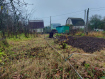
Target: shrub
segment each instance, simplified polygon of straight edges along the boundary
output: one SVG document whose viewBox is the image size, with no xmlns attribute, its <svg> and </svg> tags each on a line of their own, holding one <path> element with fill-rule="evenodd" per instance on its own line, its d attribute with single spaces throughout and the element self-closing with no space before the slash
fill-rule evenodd
<svg viewBox="0 0 105 79">
<path fill-rule="evenodd" d="M 68 45 L 64 42 L 61 44 L 63 49 L 65 49 L 67 46 Z"/>
<path fill-rule="evenodd" d="M 63 34 L 58 34 L 57 32 L 54 36 L 54 37 L 61 36 Z"/>
</svg>

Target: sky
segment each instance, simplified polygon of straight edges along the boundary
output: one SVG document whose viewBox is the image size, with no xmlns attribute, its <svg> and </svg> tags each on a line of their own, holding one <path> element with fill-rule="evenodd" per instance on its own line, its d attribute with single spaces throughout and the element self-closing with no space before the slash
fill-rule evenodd
<svg viewBox="0 0 105 79">
<path fill-rule="evenodd" d="M 84 19 L 84 10 L 87 10 L 89 7 L 89 17 L 91 17 L 93 15 L 97 14 L 102 16 L 103 18 L 105 15 L 105 0 L 24 0 L 25 2 L 29 4 L 33 4 L 34 5 L 29 5 L 26 7 L 25 7 L 28 11 L 29 12 L 33 11 L 32 12 L 30 15 L 30 20 L 43 20 L 44 22 L 44 26 L 49 26 L 50 24 L 50 15 L 51 17 L 51 23 L 61 23 L 61 25 L 65 25 L 66 23 L 66 19 L 69 17 L 80 18 Z"/>
</svg>

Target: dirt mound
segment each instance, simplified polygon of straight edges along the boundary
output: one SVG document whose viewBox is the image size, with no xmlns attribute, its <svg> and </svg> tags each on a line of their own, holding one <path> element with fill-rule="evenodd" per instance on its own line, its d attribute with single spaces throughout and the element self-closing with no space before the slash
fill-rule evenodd
<svg viewBox="0 0 105 79">
<path fill-rule="evenodd" d="M 83 49 L 85 52 L 89 52 L 92 53 L 96 51 L 99 51 L 105 47 L 105 39 L 101 38 L 89 37 L 83 36 L 85 37 L 74 37 L 70 36 L 66 37 L 67 36 L 63 36 L 59 37 L 60 40 L 69 38 L 68 39 L 70 40 L 66 41 L 67 44 L 72 46 L 75 47 Z"/>
</svg>

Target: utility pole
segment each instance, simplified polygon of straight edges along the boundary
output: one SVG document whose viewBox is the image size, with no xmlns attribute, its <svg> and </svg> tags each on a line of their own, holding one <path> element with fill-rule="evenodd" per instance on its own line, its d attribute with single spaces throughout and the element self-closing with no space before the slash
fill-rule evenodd
<svg viewBox="0 0 105 79">
<path fill-rule="evenodd" d="M 84 33 L 86 33 L 86 10 L 84 10 Z"/>
<path fill-rule="evenodd" d="M 89 9 L 88 7 L 87 13 L 87 17 L 86 28 L 86 35 L 88 35 L 88 21 L 89 13 Z"/>
<path fill-rule="evenodd" d="M 50 28 L 51 26 L 51 15 L 50 17 Z"/>
</svg>

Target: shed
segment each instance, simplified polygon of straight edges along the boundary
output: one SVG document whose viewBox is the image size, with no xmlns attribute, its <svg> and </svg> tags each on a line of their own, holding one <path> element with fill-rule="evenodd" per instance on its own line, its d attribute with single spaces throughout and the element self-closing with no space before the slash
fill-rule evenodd
<svg viewBox="0 0 105 79">
<path fill-rule="evenodd" d="M 56 30 L 59 32 L 57 33 L 69 33 L 69 26 L 59 26 L 57 28 L 56 26 Z"/>
<path fill-rule="evenodd" d="M 30 30 L 38 32 L 43 32 L 44 25 L 44 21 L 42 20 L 29 20 L 29 26 Z"/>
</svg>

